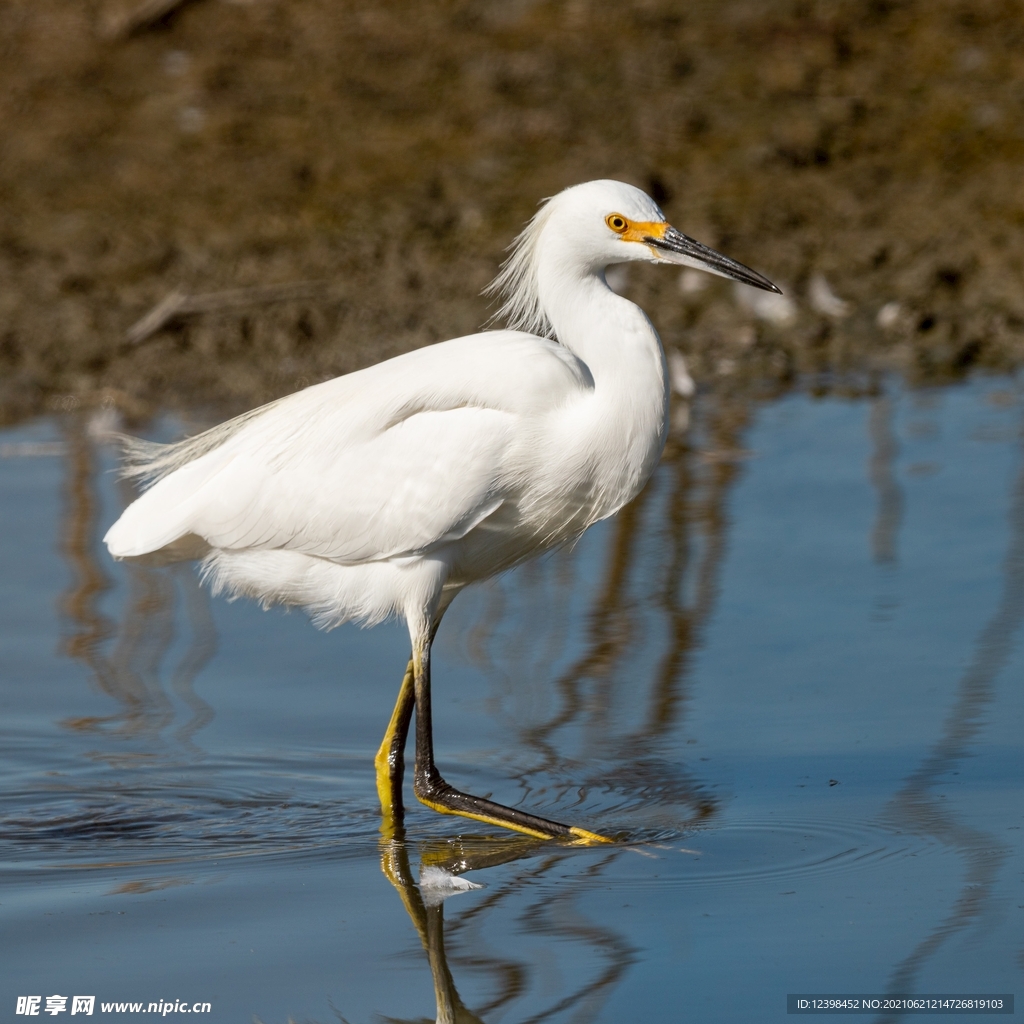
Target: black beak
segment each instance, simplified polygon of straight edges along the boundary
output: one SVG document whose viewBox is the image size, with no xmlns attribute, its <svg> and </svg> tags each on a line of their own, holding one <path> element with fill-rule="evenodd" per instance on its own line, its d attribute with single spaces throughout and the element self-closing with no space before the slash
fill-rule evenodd
<svg viewBox="0 0 1024 1024">
<path fill-rule="evenodd" d="M 771 292 L 781 294 L 781 290 L 766 278 L 747 267 L 721 254 L 671 227 L 667 227 L 663 238 L 648 236 L 643 239 L 645 243 L 657 249 L 673 254 L 677 257 L 671 261 L 690 266 L 758 288 Z"/>
</svg>

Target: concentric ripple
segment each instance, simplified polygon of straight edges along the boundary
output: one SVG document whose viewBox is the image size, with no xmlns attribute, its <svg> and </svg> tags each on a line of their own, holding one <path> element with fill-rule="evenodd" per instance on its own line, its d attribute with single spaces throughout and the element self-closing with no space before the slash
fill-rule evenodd
<svg viewBox="0 0 1024 1024">
<path fill-rule="evenodd" d="M 646 845 L 654 852 L 670 851 L 685 855 L 680 858 L 669 858 L 678 866 L 659 872 L 657 883 L 691 886 L 745 884 L 754 881 L 789 880 L 835 872 L 846 872 L 870 867 L 884 860 L 917 857 L 939 849 L 939 844 L 925 837 L 885 828 L 877 822 L 865 821 L 746 819 L 696 829 L 683 840 L 655 841 Z"/>
</svg>

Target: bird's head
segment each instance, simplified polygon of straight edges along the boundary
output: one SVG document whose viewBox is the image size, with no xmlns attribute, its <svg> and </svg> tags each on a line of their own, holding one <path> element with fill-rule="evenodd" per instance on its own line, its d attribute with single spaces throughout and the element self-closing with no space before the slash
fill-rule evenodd
<svg viewBox="0 0 1024 1024">
<path fill-rule="evenodd" d="M 772 292 L 781 292 L 767 278 L 671 227 L 655 201 L 637 187 L 613 180 L 596 180 L 568 188 L 547 200 L 512 245 L 511 254 L 487 293 L 504 295 L 505 300 L 494 319 L 505 319 L 511 327 L 541 334 L 553 335 L 541 296 L 541 265 L 551 282 L 562 272 L 600 273 L 611 264 L 638 261 L 675 264 L 695 268 Z"/>
<path fill-rule="evenodd" d="M 550 229 L 561 230 L 581 248 L 591 254 L 595 264 L 603 266 L 618 263 L 637 261 L 675 264 L 694 268 L 778 294 L 781 290 L 760 274 L 686 235 L 670 225 L 658 205 L 643 191 L 625 183 L 611 180 L 597 180 L 567 189 L 550 200 Z"/>
</svg>

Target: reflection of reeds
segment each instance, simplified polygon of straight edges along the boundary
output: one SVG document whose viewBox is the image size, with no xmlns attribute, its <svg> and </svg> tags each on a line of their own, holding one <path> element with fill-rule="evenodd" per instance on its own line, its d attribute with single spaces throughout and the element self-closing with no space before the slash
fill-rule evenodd
<svg viewBox="0 0 1024 1024">
<path fill-rule="evenodd" d="M 216 651 L 217 635 L 207 592 L 201 585 L 191 565 L 177 564 L 170 569 L 176 579 L 183 598 L 186 618 L 190 625 L 192 641 L 171 674 L 171 685 L 176 695 L 190 710 L 192 717 L 175 732 L 176 739 L 183 744 L 190 745 L 194 734 L 206 726 L 214 717 L 214 709 L 194 691 L 194 680 Z"/>
<path fill-rule="evenodd" d="M 969 754 L 969 744 L 984 725 L 984 717 L 994 695 L 994 682 L 1012 653 L 1015 636 L 1024 618 L 1024 467 L 1014 485 L 1009 516 L 1010 537 L 1003 569 L 1003 589 L 995 612 L 976 640 L 973 658 L 961 678 L 955 702 L 945 720 L 941 736 L 917 770 L 911 774 L 888 808 L 886 817 L 901 830 L 935 838 L 964 857 L 967 874 L 960 894 L 944 919 L 896 966 L 886 989 L 892 993 L 914 992 L 914 978 L 949 938 L 978 919 L 989 902 L 998 871 L 1007 856 L 1007 848 L 996 837 L 958 821 L 954 812 L 930 791 Z M 896 1019 L 886 1015 L 879 1020 L 891 1021 Z"/>
<path fill-rule="evenodd" d="M 571 1009 L 575 1009 L 574 1018 L 579 1021 L 593 1020 L 599 1013 L 602 1005 L 636 959 L 638 953 L 623 936 L 611 928 L 574 913 L 567 900 L 552 901 L 547 899 L 539 899 L 520 917 L 533 933 L 546 935 L 556 939 L 581 941 L 602 959 L 604 966 L 597 978 L 589 979 L 549 1007 L 527 1019 L 527 1024 L 535 1024 Z M 610 853 L 584 873 L 588 883 L 592 883 L 597 876 L 618 857 L 618 853 Z"/>
<path fill-rule="evenodd" d="M 693 456 L 701 451 L 678 442 L 667 447 L 666 470 L 674 478 L 670 498 L 666 506 L 666 543 L 671 553 L 658 598 L 668 620 L 670 642 L 662 658 L 652 691 L 647 720 L 635 739 L 666 735 L 678 721 L 686 690 L 682 685 L 689 657 L 700 641 L 701 633 L 712 612 L 717 596 L 719 575 L 726 548 L 728 496 L 739 475 L 739 460 L 718 458 L 699 468 Z M 732 404 L 722 400 L 701 419 L 707 434 L 706 446 L 715 451 L 739 452 L 739 441 L 749 422 L 750 408 L 746 403 Z M 695 529 L 700 531 L 704 547 L 693 571 L 692 601 L 688 604 L 683 597 L 691 570 Z"/>
<path fill-rule="evenodd" d="M 610 682 L 613 671 L 628 649 L 633 625 L 627 591 L 642 510 L 652 493 L 647 487 L 637 498 L 617 514 L 605 567 L 605 578 L 588 616 L 589 622 L 583 655 L 556 680 L 555 687 L 562 701 L 562 709 L 545 722 L 524 731 L 525 741 L 543 752 L 548 766 L 559 760 L 558 752 L 547 742 L 554 733 L 580 717 L 590 703 L 601 716 L 611 703 L 609 695 L 603 693 L 604 700 L 585 701 L 583 690 L 587 681 L 605 688 Z"/>
<path fill-rule="evenodd" d="M 883 392 L 872 400 L 869 418 L 869 432 L 872 448 L 869 464 L 869 478 L 877 493 L 878 501 L 876 517 L 871 536 L 872 553 L 875 561 L 881 564 L 896 563 L 899 526 L 902 520 L 904 500 L 902 490 L 894 475 L 894 464 L 900 450 L 893 429 L 894 409 L 892 399 Z"/>
<path fill-rule="evenodd" d="M 62 547 L 72 570 L 72 581 L 60 604 L 70 628 L 62 647 L 65 653 L 86 665 L 99 688 L 119 705 L 119 711 L 110 716 L 66 719 L 64 726 L 81 731 L 112 730 L 124 736 L 157 735 L 174 719 L 174 708 L 161 680 L 161 668 L 175 637 L 175 610 L 179 590 L 191 635 L 188 647 L 171 674 L 171 688 L 192 713 L 190 719 L 175 734 L 180 743 L 192 747 L 191 737 L 213 718 L 213 709 L 194 692 L 194 679 L 215 651 L 216 638 L 207 596 L 189 567 L 176 566 L 165 570 L 129 564 L 124 567 L 129 589 L 122 620 L 118 625 L 99 611 L 100 599 L 112 587 L 97 558 L 98 493 L 96 443 L 81 415 L 67 419 L 67 476 Z M 130 494 L 122 483 L 122 500 L 130 500 Z"/>
<path fill-rule="evenodd" d="M 95 471 L 93 446 L 84 429 L 80 416 L 68 418 L 66 425 L 66 455 L 65 512 L 61 549 L 68 561 L 73 580 L 61 600 L 61 611 L 73 625 L 73 630 L 63 638 L 62 651 L 70 657 L 88 661 L 98 644 L 111 635 L 114 625 L 97 610 L 99 597 L 112 585 L 93 556 L 97 512 L 97 502 L 93 484 Z"/>
</svg>

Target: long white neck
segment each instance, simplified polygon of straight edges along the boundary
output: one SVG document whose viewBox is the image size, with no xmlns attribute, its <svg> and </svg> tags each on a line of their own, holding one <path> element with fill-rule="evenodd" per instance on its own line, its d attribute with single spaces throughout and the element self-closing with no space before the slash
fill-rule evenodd
<svg viewBox="0 0 1024 1024">
<path fill-rule="evenodd" d="M 606 282 L 603 266 L 585 263 L 576 253 L 562 251 L 559 244 L 546 245 L 543 237 L 537 251 L 539 299 L 560 343 L 577 355 L 589 368 L 593 378 L 598 412 L 594 443 L 605 449 L 621 449 L 622 502 L 630 500 L 650 475 L 660 457 L 667 430 L 669 394 L 665 358 L 659 336 L 645 313 L 636 305 L 611 291 Z"/>
<path fill-rule="evenodd" d="M 659 336 L 647 316 L 638 306 L 613 292 L 607 285 L 603 265 L 589 262 L 557 241 L 542 236 L 536 255 L 538 299 L 560 342 L 590 366 L 597 388 L 609 392 L 641 389 L 660 406 L 667 403 L 667 378 L 664 355 Z"/>
</svg>

